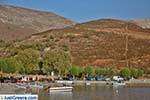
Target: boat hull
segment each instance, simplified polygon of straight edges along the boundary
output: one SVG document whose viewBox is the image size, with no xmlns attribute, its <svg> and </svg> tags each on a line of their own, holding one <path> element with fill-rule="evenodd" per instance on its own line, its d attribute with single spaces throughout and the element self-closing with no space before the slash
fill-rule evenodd
<svg viewBox="0 0 150 100">
<path fill-rule="evenodd" d="M 119 83 L 115 82 L 114 81 L 113 86 L 125 86 L 127 84 L 125 83 Z"/>
<path fill-rule="evenodd" d="M 26 89 L 26 86 L 17 85 L 16 83 L 15 87 L 17 88 Z"/>
<path fill-rule="evenodd" d="M 38 85 L 34 84 L 36 85 L 29 85 L 30 88 L 43 88 L 43 86 L 42 85 Z"/>
<path fill-rule="evenodd" d="M 73 87 L 51 87 L 50 89 L 49 87 L 49 92 L 71 92 L 73 89 Z"/>
</svg>

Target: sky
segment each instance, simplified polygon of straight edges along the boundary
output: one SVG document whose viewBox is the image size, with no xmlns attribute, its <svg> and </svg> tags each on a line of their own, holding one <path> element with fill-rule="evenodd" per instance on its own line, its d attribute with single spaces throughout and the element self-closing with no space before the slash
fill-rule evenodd
<svg viewBox="0 0 150 100">
<path fill-rule="evenodd" d="M 38 10 L 52 12 L 64 17 L 68 18 L 77 22 L 84 22 L 92 20 L 107 18 L 120 19 L 126 20 L 137 19 L 146 18 L 150 18 L 150 0 L 0 0 L 0 4 L 4 4 L 11 5 L 28 8 Z"/>
</svg>

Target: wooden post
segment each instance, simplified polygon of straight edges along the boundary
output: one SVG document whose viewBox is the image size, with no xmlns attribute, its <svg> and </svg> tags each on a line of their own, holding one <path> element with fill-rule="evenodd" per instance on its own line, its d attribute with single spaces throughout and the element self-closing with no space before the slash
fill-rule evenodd
<svg viewBox="0 0 150 100">
<path fill-rule="evenodd" d="M 126 67 L 129 68 L 128 57 L 128 34 L 126 35 L 126 39 L 125 42 L 126 40 L 125 47 L 125 57 L 126 63 Z M 125 32 L 127 33 L 128 31 L 128 25 L 126 25 L 125 28 Z"/>
<path fill-rule="evenodd" d="M 128 35 L 126 35 L 126 40 L 125 51 L 125 55 L 126 63 L 126 67 L 129 67 L 128 60 Z"/>
</svg>

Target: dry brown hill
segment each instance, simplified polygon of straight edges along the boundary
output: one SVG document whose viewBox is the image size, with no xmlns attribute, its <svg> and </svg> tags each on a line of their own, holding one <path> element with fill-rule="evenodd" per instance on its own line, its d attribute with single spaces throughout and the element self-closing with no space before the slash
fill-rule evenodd
<svg viewBox="0 0 150 100">
<path fill-rule="evenodd" d="M 129 21 L 140 26 L 144 28 L 150 28 L 150 19 L 148 18 L 144 19 L 139 19 Z"/>
<path fill-rule="evenodd" d="M 34 35 L 20 42 L 17 42 L 5 49 L 1 49 L 1 56 L 13 56 L 17 55 L 18 49 L 23 47 L 26 48 L 33 48 L 42 52 L 46 50 L 51 49 L 57 46 L 64 48 L 62 49 L 67 49 L 71 52 L 73 64 L 81 66 L 99 66 L 103 67 L 107 66 L 114 67 L 118 67 L 118 68 L 127 66 L 127 60 L 128 62 L 130 67 L 150 68 L 150 32 L 138 26 L 128 22 L 118 20 L 108 19 L 101 19 L 103 20 L 98 20 L 85 23 L 76 25 L 76 26 L 69 27 L 62 29 L 52 30 L 44 32 L 40 34 Z"/>
<path fill-rule="evenodd" d="M 0 5 L 0 39 L 5 40 L 13 40 L 17 38 L 18 39 L 19 37 L 19 39 L 24 37 L 29 36 L 32 34 L 41 32 L 52 29 L 58 29 L 73 25 L 76 23 L 72 21 L 63 17 L 57 15 L 51 12 L 45 12 L 39 11 L 23 8 L 11 6 L 5 5 Z"/>
</svg>

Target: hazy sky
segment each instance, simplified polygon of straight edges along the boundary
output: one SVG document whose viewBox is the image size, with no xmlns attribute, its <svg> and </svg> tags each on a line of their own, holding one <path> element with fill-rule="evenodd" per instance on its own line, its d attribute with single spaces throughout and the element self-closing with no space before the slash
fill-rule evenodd
<svg viewBox="0 0 150 100">
<path fill-rule="evenodd" d="M 53 12 L 57 14 L 71 19 L 75 21 L 82 22 L 97 19 L 103 18 L 107 18 L 132 19 L 146 18 L 150 18 L 150 0 L 0 0 L 0 4 L 6 4 L 18 6 L 39 10 Z"/>
</svg>

